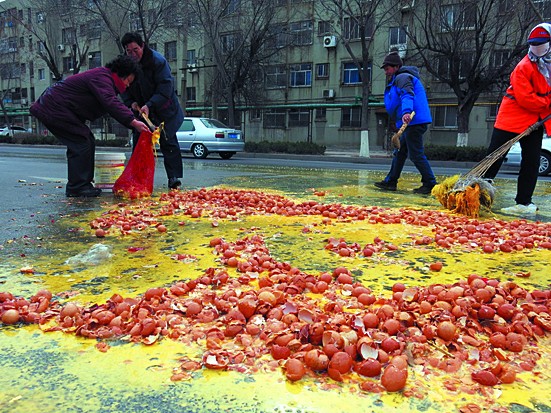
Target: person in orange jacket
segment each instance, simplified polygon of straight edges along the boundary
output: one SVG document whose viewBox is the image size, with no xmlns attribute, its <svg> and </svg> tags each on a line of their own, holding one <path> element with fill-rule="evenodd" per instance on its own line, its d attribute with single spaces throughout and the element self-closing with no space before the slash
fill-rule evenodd
<svg viewBox="0 0 551 413">
<path fill-rule="evenodd" d="M 510 76 L 510 85 L 501 101 L 490 143 L 486 153 L 489 154 L 516 136 L 525 131 L 528 127 L 551 114 L 551 23 L 542 23 L 532 29 L 527 40 L 529 47 L 528 53 L 517 65 Z M 545 124 L 520 140 L 522 160 L 517 183 L 516 205 L 501 209 L 505 213 L 515 215 L 526 215 L 535 214 L 538 209 L 531 199 L 537 183 L 544 127 L 548 135 L 551 135 L 551 121 L 547 121 Z M 503 163 L 503 157 L 494 162 L 484 175 L 484 179 L 494 179 Z"/>
</svg>

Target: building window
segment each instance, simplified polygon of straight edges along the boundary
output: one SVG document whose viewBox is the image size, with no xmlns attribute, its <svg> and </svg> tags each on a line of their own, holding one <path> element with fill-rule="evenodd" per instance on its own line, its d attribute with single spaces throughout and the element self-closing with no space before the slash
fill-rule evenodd
<svg viewBox="0 0 551 413">
<path fill-rule="evenodd" d="M 344 38 L 350 40 L 355 39 L 359 39 L 360 37 L 360 27 L 357 23 L 356 19 L 348 17 L 344 19 L 344 25 L 343 30 Z"/>
<path fill-rule="evenodd" d="M 312 80 L 312 63 L 305 63 L 303 64 L 290 65 L 290 87 L 306 87 L 311 86 Z"/>
<path fill-rule="evenodd" d="M 62 43 L 66 45 L 71 45 L 76 44 L 76 29 L 74 28 L 64 28 L 66 29 L 62 29 Z"/>
<path fill-rule="evenodd" d="M 225 54 L 228 54 L 232 52 L 237 48 L 240 41 L 240 34 L 238 33 L 229 33 L 220 36 L 220 44 L 221 52 Z"/>
<path fill-rule="evenodd" d="M 548 19 L 551 15 L 551 1 L 549 0 L 534 0 L 533 3 L 536 8 L 541 14 L 541 15 L 544 19 Z M 517 5 L 516 1 L 515 3 L 515 7 Z M 516 12 L 512 10 L 511 10 L 511 12 Z"/>
<path fill-rule="evenodd" d="M 85 24 L 80 25 L 80 33 L 81 37 L 84 37 L 88 39 L 96 39 L 101 37 L 102 29 L 102 20 L 96 20 L 90 21 Z"/>
<path fill-rule="evenodd" d="M 101 52 L 91 52 L 88 57 L 89 57 L 88 65 L 89 69 L 94 68 L 101 67 Z"/>
<path fill-rule="evenodd" d="M 136 13 L 131 13 L 129 17 L 129 30 L 132 31 L 142 31 L 142 26 L 141 22 L 140 15 Z"/>
<path fill-rule="evenodd" d="M 269 89 L 287 87 L 287 73 L 284 65 L 273 65 L 275 66 L 270 66 L 266 68 L 265 76 L 266 88 Z"/>
<path fill-rule="evenodd" d="M 329 76 L 329 64 L 327 63 L 319 63 L 321 64 L 316 64 L 316 78 L 319 79 L 327 79 Z"/>
<path fill-rule="evenodd" d="M 241 0 L 229 0 L 224 3 L 226 6 L 225 11 L 224 9 L 223 15 L 227 15 L 232 14 L 238 12 L 240 8 Z"/>
<path fill-rule="evenodd" d="M 286 111 L 283 109 L 269 109 L 264 112 L 264 128 L 286 128 Z"/>
<path fill-rule="evenodd" d="M 177 57 L 177 46 L 176 41 L 172 41 L 170 42 L 166 42 L 164 45 L 164 55 L 167 61 L 176 61 Z"/>
<path fill-rule="evenodd" d="M 389 30 L 389 43 L 390 47 L 394 46 L 407 44 L 407 26 L 405 27 L 391 27 Z"/>
<path fill-rule="evenodd" d="M 353 107 L 349 108 L 341 108 L 341 127 L 352 127 L 356 128 L 361 126 L 361 107 Z"/>
<path fill-rule="evenodd" d="M 66 73 L 73 72 L 74 70 L 74 61 L 73 57 L 63 57 L 63 72 Z"/>
<path fill-rule="evenodd" d="M 516 1 L 514 0 L 498 0 L 498 14 L 502 15 L 515 12 L 514 11 L 514 7 L 516 6 Z M 538 3 L 534 0 L 534 4 Z"/>
<path fill-rule="evenodd" d="M 325 121 L 326 119 L 326 108 L 317 108 L 315 112 L 315 120 L 318 121 Z"/>
<path fill-rule="evenodd" d="M 309 126 L 310 122 L 310 110 L 301 108 L 297 109 L 289 109 L 289 127 L 298 127 Z"/>
<path fill-rule="evenodd" d="M 439 106 L 434 108 L 433 126 L 439 128 L 457 128 L 457 106 Z"/>
<path fill-rule="evenodd" d="M 286 24 L 274 24 L 270 26 L 267 41 L 267 47 L 273 49 L 282 48 L 286 46 L 288 42 L 287 41 L 287 28 Z"/>
<path fill-rule="evenodd" d="M 302 21 L 300 22 L 290 23 L 289 28 L 289 33 L 291 37 L 291 44 L 295 46 L 310 45 L 313 41 L 312 37 L 313 35 L 313 27 L 311 21 Z"/>
<path fill-rule="evenodd" d="M 459 79 L 465 79 L 468 75 L 472 67 L 472 61 L 474 54 L 467 52 L 461 52 L 460 55 L 458 72 L 459 74 Z M 446 56 L 442 56 L 437 58 L 437 72 L 440 78 L 450 78 L 451 74 L 450 67 L 450 58 Z"/>
<path fill-rule="evenodd" d="M 38 70 L 38 79 L 41 80 L 45 80 L 45 69 L 42 68 Z"/>
<path fill-rule="evenodd" d="M 197 50 L 187 50 L 187 63 L 188 65 L 197 64 L 196 51 Z"/>
<path fill-rule="evenodd" d="M 186 102 L 196 102 L 196 87 L 186 87 Z"/>
<path fill-rule="evenodd" d="M 318 36 L 322 36 L 329 35 L 332 33 L 331 28 L 332 30 L 330 21 L 319 21 L 318 24 Z"/>
<path fill-rule="evenodd" d="M 262 117 L 262 111 L 259 109 L 251 109 L 249 113 L 249 118 L 251 122 L 256 122 L 261 121 Z"/>
<path fill-rule="evenodd" d="M 490 105 L 488 109 L 488 119 L 493 120 L 497 117 L 497 115 L 499 108 L 499 104 L 492 104 L 494 105 Z"/>
<path fill-rule="evenodd" d="M 491 58 L 491 67 L 499 67 L 504 66 L 510 57 L 511 55 L 511 50 L 495 50 L 492 55 Z"/>
<path fill-rule="evenodd" d="M 476 2 L 466 2 L 461 4 L 441 5 L 442 15 L 441 31 L 445 32 L 457 30 L 472 29 L 475 27 L 477 8 Z"/>
<path fill-rule="evenodd" d="M 343 63 L 343 74 L 342 72 L 343 85 L 356 85 L 361 84 L 361 74 L 357 67 L 355 63 L 351 62 Z M 369 79 L 371 76 L 371 64 L 368 69 L 369 75 L 368 73 Z"/>
<path fill-rule="evenodd" d="M 343 25 L 343 38 L 350 40 L 356 40 L 361 39 L 361 32 L 362 26 L 358 23 L 365 19 L 364 17 L 358 16 L 356 17 L 350 17 L 344 18 Z M 373 25 L 372 18 L 370 18 L 365 25 L 364 29 L 366 38 L 371 38 L 373 33 Z"/>
</svg>

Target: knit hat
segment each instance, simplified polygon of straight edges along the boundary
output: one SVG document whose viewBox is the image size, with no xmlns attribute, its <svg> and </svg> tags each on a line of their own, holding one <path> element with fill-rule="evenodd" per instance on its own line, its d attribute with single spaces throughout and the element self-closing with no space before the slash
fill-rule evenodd
<svg viewBox="0 0 551 413">
<path fill-rule="evenodd" d="M 390 52 L 384 59 L 381 68 L 385 69 L 383 68 L 386 66 L 403 66 L 403 62 L 398 53 L 396 52 Z"/>
<path fill-rule="evenodd" d="M 551 36 L 548 30 L 541 24 L 532 29 L 532 30 L 529 35 L 527 42 L 530 45 L 547 43 L 551 41 Z"/>
</svg>

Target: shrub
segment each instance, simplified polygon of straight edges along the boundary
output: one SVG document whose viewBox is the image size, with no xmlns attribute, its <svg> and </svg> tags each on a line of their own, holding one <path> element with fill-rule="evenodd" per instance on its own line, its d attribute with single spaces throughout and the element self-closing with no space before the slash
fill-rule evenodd
<svg viewBox="0 0 551 413">
<path fill-rule="evenodd" d="M 486 155 L 487 147 L 462 147 L 438 145 L 425 145 L 425 154 L 429 160 L 452 161 L 458 161 L 477 162 L 483 159 Z"/>
<path fill-rule="evenodd" d="M 129 145 L 129 139 L 127 138 L 113 138 L 115 139 L 97 140 L 96 141 L 96 146 L 105 147 L 124 147 Z"/>
<path fill-rule="evenodd" d="M 245 151 L 255 153 L 272 153 L 276 152 L 281 153 L 322 155 L 325 153 L 326 147 L 318 144 L 307 142 L 274 142 L 262 141 L 260 142 L 245 142 Z"/>
<path fill-rule="evenodd" d="M 4 137 L 1 141 L 4 143 L 31 145 L 59 145 L 62 143 L 52 134 L 45 135 L 30 133 L 21 133 L 13 136 Z M 128 146 L 129 141 L 128 138 L 114 138 L 116 139 L 96 140 L 96 146 L 103 147 L 123 147 Z"/>
</svg>

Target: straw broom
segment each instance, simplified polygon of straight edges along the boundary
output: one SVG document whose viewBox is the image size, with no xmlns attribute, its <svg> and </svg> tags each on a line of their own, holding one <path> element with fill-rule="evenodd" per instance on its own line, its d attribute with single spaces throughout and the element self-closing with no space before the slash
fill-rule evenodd
<svg viewBox="0 0 551 413">
<path fill-rule="evenodd" d="M 432 191 L 432 195 L 436 197 L 444 207 L 454 212 L 466 215 L 472 217 L 478 217 L 482 206 L 490 210 L 495 197 L 496 190 L 492 183 L 482 177 L 495 162 L 507 154 L 507 153 L 514 144 L 540 127 L 547 121 L 551 119 L 551 114 L 533 124 L 520 134 L 511 139 L 488 155 L 465 174 L 461 176 L 458 175 L 445 179 L 442 183 L 435 186 Z"/>
</svg>

